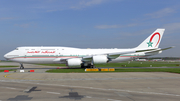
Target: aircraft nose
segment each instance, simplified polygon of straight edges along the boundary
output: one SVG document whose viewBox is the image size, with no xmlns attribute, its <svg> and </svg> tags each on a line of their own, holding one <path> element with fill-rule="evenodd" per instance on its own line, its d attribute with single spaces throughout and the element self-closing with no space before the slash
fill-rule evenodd
<svg viewBox="0 0 180 101">
<path fill-rule="evenodd" d="M 4 57 L 6 59 L 8 59 L 8 54 L 5 54 Z"/>
<path fill-rule="evenodd" d="M 18 56 L 19 56 L 17 51 L 12 51 L 10 52 L 5 54 L 4 57 L 5 59 L 10 60 Z"/>
<path fill-rule="evenodd" d="M 11 57 L 11 52 L 10 52 L 4 55 L 5 60 L 6 58 L 8 61 Z"/>
</svg>

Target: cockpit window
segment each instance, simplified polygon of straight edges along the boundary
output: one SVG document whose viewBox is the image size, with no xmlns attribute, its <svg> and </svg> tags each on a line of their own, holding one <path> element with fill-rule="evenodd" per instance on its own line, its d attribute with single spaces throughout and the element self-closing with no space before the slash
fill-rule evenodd
<svg viewBox="0 0 180 101">
<path fill-rule="evenodd" d="M 15 50 L 19 50 L 17 47 Z"/>
</svg>

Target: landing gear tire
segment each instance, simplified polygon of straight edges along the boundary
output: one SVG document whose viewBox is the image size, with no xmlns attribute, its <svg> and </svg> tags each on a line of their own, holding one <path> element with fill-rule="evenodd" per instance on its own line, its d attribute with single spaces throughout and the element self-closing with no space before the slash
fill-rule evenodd
<svg viewBox="0 0 180 101">
<path fill-rule="evenodd" d="M 97 68 L 93 65 L 89 64 L 88 66 L 81 65 L 81 68 Z"/>
<path fill-rule="evenodd" d="M 85 66 L 81 65 L 81 68 L 87 68 Z"/>
<path fill-rule="evenodd" d="M 22 63 L 20 63 L 20 69 L 24 69 L 24 67 Z"/>
<path fill-rule="evenodd" d="M 97 68 L 93 65 L 90 65 L 90 68 Z"/>
</svg>

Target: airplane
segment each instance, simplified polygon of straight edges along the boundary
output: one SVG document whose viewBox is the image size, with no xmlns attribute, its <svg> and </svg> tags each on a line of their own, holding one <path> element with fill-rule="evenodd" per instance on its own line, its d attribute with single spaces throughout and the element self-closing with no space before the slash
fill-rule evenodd
<svg viewBox="0 0 180 101">
<path fill-rule="evenodd" d="M 173 48 L 173 45 L 172 47 L 164 48 L 165 49 L 158 48 L 162 38 L 165 29 L 157 29 L 147 38 L 138 46 L 134 48 L 124 49 L 116 49 L 118 48 L 110 49 L 84 49 L 68 47 L 43 47 L 45 46 L 37 47 L 18 47 L 14 50 L 4 55 L 4 57 L 8 60 L 20 63 L 20 69 L 24 69 L 23 63 L 40 64 L 55 64 L 53 63 L 60 64 L 65 64 L 70 68 L 78 67 L 85 68 L 95 68 L 96 63 L 97 64 L 102 64 L 120 62 L 129 61 L 137 58 L 150 56 L 162 53 L 163 50 L 167 50 L 168 49 Z"/>
</svg>

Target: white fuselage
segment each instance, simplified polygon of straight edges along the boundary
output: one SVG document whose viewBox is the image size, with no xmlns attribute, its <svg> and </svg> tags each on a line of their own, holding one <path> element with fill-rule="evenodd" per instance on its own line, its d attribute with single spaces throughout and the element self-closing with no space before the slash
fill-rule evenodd
<svg viewBox="0 0 180 101">
<path fill-rule="evenodd" d="M 51 63 L 58 63 L 63 64 L 67 62 L 61 61 L 60 61 L 61 59 L 76 58 L 81 58 L 87 56 L 104 55 L 102 54 L 113 53 L 124 52 L 132 50 L 135 50 L 135 48 L 129 49 L 84 49 L 65 47 L 18 47 L 18 48 L 6 54 L 4 57 L 9 60 L 12 61 L 20 63 L 44 63 L 42 64 Z M 119 56 L 119 57 L 108 62 L 119 62 L 128 61 L 136 58 L 148 56 L 157 54 L 159 53 L 147 54 L 143 53 L 145 52 L 141 52 L 137 53 L 125 54 Z"/>
<path fill-rule="evenodd" d="M 67 64 L 68 67 L 94 67 L 94 65 L 99 64 L 104 64 L 110 62 L 120 62 L 132 60 L 136 58 L 149 56 L 158 54 L 162 52 L 162 50 L 164 50 L 172 48 L 173 47 L 166 48 L 164 49 L 158 48 L 163 35 L 165 29 L 157 29 L 149 36 L 139 45 L 135 48 L 127 49 L 83 49 L 67 47 L 19 47 L 3 56 L 10 61 L 14 61 L 20 63 L 21 63 L 21 67 L 24 68 L 22 64 L 23 63 L 34 63 L 36 64 L 41 63 L 39 64 L 54 63 Z"/>
</svg>

